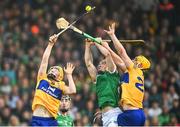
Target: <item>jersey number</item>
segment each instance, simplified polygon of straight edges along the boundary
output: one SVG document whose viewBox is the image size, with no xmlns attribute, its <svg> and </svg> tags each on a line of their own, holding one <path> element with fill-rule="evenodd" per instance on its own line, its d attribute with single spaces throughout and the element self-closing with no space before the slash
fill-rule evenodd
<svg viewBox="0 0 180 127">
<path fill-rule="evenodd" d="M 137 77 L 137 79 L 142 83 L 135 83 L 136 88 L 137 88 L 142 92 L 144 92 L 143 88 L 142 90 L 143 83 L 143 79 L 142 81 L 141 77 Z M 122 82 L 127 83 L 129 83 L 129 73 L 127 72 L 123 74 L 122 77 Z"/>
<path fill-rule="evenodd" d="M 140 83 L 136 83 L 135 85 L 137 89 L 138 88 L 141 92 L 145 92 L 144 91 L 141 87 L 144 85 Z M 139 77 L 137 77 L 138 80 L 143 82 L 141 78 Z"/>
</svg>

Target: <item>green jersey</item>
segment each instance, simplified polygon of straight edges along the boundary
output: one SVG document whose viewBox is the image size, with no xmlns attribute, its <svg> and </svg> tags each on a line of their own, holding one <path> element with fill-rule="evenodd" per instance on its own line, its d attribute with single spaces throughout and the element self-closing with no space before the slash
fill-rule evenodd
<svg viewBox="0 0 180 127">
<path fill-rule="evenodd" d="M 107 106 L 118 107 L 119 95 L 118 90 L 120 77 L 118 73 L 117 72 L 111 73 L 107 71 L 106 71 L 104 72 L 103 72 L 97 75 L 96 82 L 96 92 L 98 100 L 98 104 L 101 109 Z"/>
<path fill-rule="evenodd" d="M 66 115 L 58 114 L 57 118 L 56 119 L 58 123 L 58 126 L 61 127 L 72 127 L 73 125 L 73 120 L 71 116 L 70 115 Z"/>
</svg>

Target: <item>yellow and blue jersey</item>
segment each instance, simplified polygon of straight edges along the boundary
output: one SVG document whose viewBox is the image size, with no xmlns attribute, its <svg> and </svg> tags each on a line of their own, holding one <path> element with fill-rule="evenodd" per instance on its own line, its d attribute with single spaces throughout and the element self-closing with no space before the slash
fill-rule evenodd
<svg viewBox="0 0 180 127">
<path fill-rule="evenodd" d="M 133 107 L 142 108 L 143 106 L 142 101 L 143 103 L 144 91 L 144 78 L 142 70 L 138 68 L 133 68 L 134 64 L 132 64 L 123 75 L 122 78 L 122 85 L 121 83 L 122 93 L 120 103 L 121 107 L 122 106 L 125 104 L 132 105 Z"/>
<path fill-rule="evenodd" d="M 48 79 L 46 74 L 42 75 L 44 76 L 38 76 L 37 78 L 37 82 L 35 94 L 32 106 L 32 110 L 34 111 L 34 109 L 35 109 L 37 105 L 41 105 L 45 107 L 52 115 L 52 116 L 56 118 L 57 117 L 58 109 L 59 111 L 60 102 L 62 95 L 64 92 L 65 83 L 63 81 L 57 82 L 54 84 L 49 80 Z"/>
</svg>

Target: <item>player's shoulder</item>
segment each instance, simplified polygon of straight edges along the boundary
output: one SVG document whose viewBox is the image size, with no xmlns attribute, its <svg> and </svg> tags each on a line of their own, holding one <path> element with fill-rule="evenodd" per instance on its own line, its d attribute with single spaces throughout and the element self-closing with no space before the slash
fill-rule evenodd
<svg viewBox="0 0 180 127">
<path fill-rule="evenodd" d="M 132 68 L 127 70 L 128 72 L 134 74 L 139 73 L 137 74 L 143 75 L 143 72 L 140 68 L 136 67 L 132 67 Z"/>
<path fill-rule="evenodd" d="M 42 76 L 43 75 L 37 77 L 37 83 L 36 87 L 37 87 L 41 84 L 49 84 L 50 86 L 50 84 L 46 75 Z"/>
<path fill-rule="evenodd" d="M 134 69 L 136 73 L 139 73 L 137 74 L 143 76 L 143 72 L 140 68 L 136 68 Z"/>
<path fill-rule="evenodd" d="M 57 83 L 60 83 L 58 84 L 65 85 L 65 82 L 63 81 L 61 81 Z"/>
<path fill-rule="evenodd" d="M 62 90 L 64 93 L 65 89 L 66 86 L 64 81 L 58 81 L 60 82 L 56 82 L 53 86 L 57 88 L 58 89 Z"/>
<path fill-rule="evenodd" d="M 63 81 L 58 81 L 60 82 L 56 82 L 56 87 L 57 85 L 60 89 L 61 88 L 65 86 L 65 82 Z"/>
<path fill-rule="evenodd" d="M 48 80 L 47 75 L 48 74 L 40 74 L 42 75 L 38 75 L 37 78 L 37 82 L 41 81 L 42 80 Z"/>
</svg>

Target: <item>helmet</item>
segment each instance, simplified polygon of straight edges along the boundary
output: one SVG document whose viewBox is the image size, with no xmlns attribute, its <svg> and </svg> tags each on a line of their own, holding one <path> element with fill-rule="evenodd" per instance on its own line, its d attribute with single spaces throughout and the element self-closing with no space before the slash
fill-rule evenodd
<svg viewBox="0 0 180 127">
<path fill-rule="evenodd" d="M 59 82 L 60 81 L 62 80 L 64 75 L 62 67 L 58 66 L 53 66 L 49 69 L 48 73 L 48 77 L 54 80 Z M 57 77 L 54 75 L 53 75 L 51 71 L 53 69 L 57 69 L 59 72 L 59 76 Z"/>
<path fill-rule="evenodd" d="M 151 65 L 149 60 L 145 57 L 141 55 L 140 55 L 136 57 L 135 58 L 135 59 L 137 63 L 142 65 L 141 69 L 149 69 Z"/>
<path fill-rule="evenodd" d="M 61 99 L 66 99 L 70 101 L 71 101 L 71 97 L 68 95 L 63 95 Z"/>
</svg>

